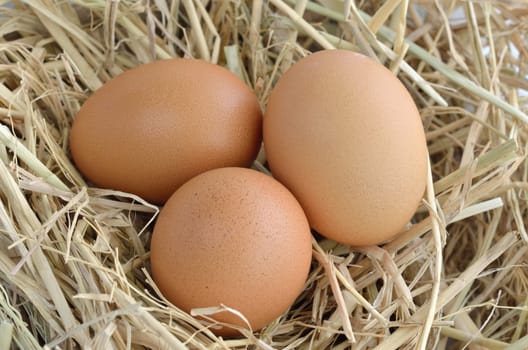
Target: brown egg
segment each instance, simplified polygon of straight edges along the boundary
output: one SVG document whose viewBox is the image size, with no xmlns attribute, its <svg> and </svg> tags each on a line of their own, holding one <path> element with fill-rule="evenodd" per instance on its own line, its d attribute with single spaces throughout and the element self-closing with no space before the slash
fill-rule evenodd
<svg viewBox="0 0 528 350">
<path fill-rule="evenodd" d="M 427 170 L 427 151 L 423 126 L 417 108 L 405 87 L 388 69 L 370 58 L 349 51 L 331 50 L 314 53 L 294 64 L 279 80 L 270 97 L 264 117 L 264 146 L 273 176 L 289 188 L 302 205 L 311 225 L 322 235 L 348 245 L 368 245 L 381 243 L 395 236 L 413 216 L 424 193 Z"/>
<path fill-rule="evenodd" d="M 72 155 L 76 165 L 87 178 L 98 186 L 134 193 L 151 202 L 162 203 L 181 185 L 194 176 L 209 169 L 228 166 L 250 166 L 260 146 L 261 138 L 261 111 L 255 95 L 243 82 L 225 68 L 201 60 L 185 59 L 169 59 L 139 66 L 124 73 L 111 80 L 95 92 L 84 104 L 77 115 L 71 131 L 70 142 Z"/>
<path fill-rule="evenodd" d="M 249 321 L 253 330 L 258 330 L 285 312 L 293 303 L 303 288 L 311 261 L 311 234 L 307 219 L 299 203 L 285 187 L 271 177 L 251 169 L 239 168 L 221 168 L 202 173 L 185 184 L 176 191 L 163 208 L 155 226 L 151 244 L 151 260 L 152 274 L 157 286 L 165 297 L 175 305 L 188 312 L 192 309 L 224 305 L 240 311 Z M 210 316 L 217 320 L 244 327 L 245 323 L 231 312 L 223 312 Z M 214 332 L 223 335 L 233 335 L 237 332 L 233 328 L 222 327 Z"/>
</svg>

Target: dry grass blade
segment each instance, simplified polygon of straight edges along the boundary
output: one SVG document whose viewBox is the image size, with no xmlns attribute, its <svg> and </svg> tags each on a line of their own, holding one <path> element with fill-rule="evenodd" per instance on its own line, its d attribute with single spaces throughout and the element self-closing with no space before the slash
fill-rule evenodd
<svg viewBox="0 0 528 350">
<path fill-rule="evenodd" d="M 14 152 L 18 158 L 27 163 L 31 170 L 35 171 L 35 174 L 41 177 L 52 185 L 62 190 L 67 191 L 69 190 L 67 186 L 52 172 L 32 153 L 14 136 L 10 132 L 6 126 L 0 124 L 0 142 Z"/>
<path fill-rule="evenodd" d="M 465 349 L 496 349 L 523 350 L 528 348 L 528 234 L 527 226 L 528 208 L 528 60 L 528 13 L 522 1 L 407 0 L 373 1 L 331 0 L 180 1 L 28 0 L 1 2 L 0 21 L 0 349 L 273 349 Z M 203 58 L 227 67 L 254 89 L 263 109 L 277 80 L 294 62 L 313 51 L 336 48 L 363 52 L 387 66 L 407 87 L 419 108 L 426 133 L 430 160 L 429 181 L 425 199 L 413 219 L 396 238 L 377 247 L 347 247 L 318 236 L 314 237 L 314 257 L 306 287 L 289 311 L 258 332 L 243 330 L 238 338 L 226 339 L 215 335 L 209 325 L 171 305 L 160 293 L 149 274 L 149 241 L 159 208 L 134 195 L 90 186 L 73 166 L 68 147 L 69 130 L 79 108 L 94 90 L 125 70 L 153 60 L 177 57 Z M 270 175 L 263 151 L 253 168 Z M 195 311 L 205 317 L 223 306 L 213 306 Z"/>
<path fill-rule="evenodd" d="M 402 1 L 400 0 L 389 0 L 384 3 L 377 11 L 374 15 L 369 22 L 369 27 L 373 33 L 376 33 L 379 29 L 389 17 L 392 13 L 393 14 Z"/>
<path fill-rule="evenodd" d="M 335 273 L 335 268 L 332 262 L 330 262 L 328 258 L 318 245 L 315 243 L 317 248 L 314 252 L 314 256 L 323 266 L 330 283 L 331 289 L 336 301 L 341 319 L 341 323 L 343 327 L 347 339 L 353 343 L 357 342 L 356 341 L 352 327 L 349 317 L 349 312 L 348 312 L 343 294 L 339 286 L 339 283 Z"/>
<path fill-rule="evenodd" d="M 474 344 L 482 346 L 484 349 L 499 350 L 504 349 L 509 345 L 503 342 L 492 339 L 487 338 L 473 334 L 464 332 L 450 327 L 443 327 L 441 331 L 443 335 L 450 338 L 455 339 L 462 342 L 467 342 L 470 344 Z"/>
<path fill-rule="evenodd" d="M 445 238 L 442 236 L 441 229 L 445 231 L 445 222 L 441 225 L 441 219 L 438 212 L 433 184 L 430 161 L 428 164 L 428 173 L 426 191 L 426 195 L 428 203 L 429 213 L 432 219 L 432 231 L 435 250 L 434 251 L 435 255 L 433 279 L 429 304 L 429 309 L 425 318 L 422 330 L 418 339 L 417 349 L 426 349 L 429 336 L 435 315 L 437 311 L 437 305 L 439 296 L 443 261 L 443 247 L 445 243 Z"/>
<path fill-rule="evenodd" d="M 287 5 L 284 1 L 280 0 L 271 0 L 269 1 L 281 11 L 285 13 L 290 19 L 307 33 L 325 49 L 335 49 L 334 45 L 329 42 L 312 26 L 307 22 L 296 12 Z"/>
</svg>

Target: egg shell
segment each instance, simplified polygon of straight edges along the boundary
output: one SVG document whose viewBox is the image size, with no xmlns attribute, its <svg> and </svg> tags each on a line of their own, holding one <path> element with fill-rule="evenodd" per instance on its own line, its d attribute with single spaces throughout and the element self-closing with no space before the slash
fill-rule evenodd
<svg viewBox="0 0 528 350">
<path fill-rule="evenodd" d="M 169 59 L 142 65 L 127 71 L 109 81 L 89 97 L 77 114 L 71 130 L 70 141 L 71 152 L 76 165 L 83 175 L 98 186 L 133 193 L 149 201 L 160 204 L 166 201 L 177 188 L 197 174 L 215 168 L 229 166 L 251 166 L 261 143 L 261 110 L 255 95 L 239 78 L 223 67 L 200 60 L 188 59 Z"/>
<path fill-rule="evenodd" d="M 394 237 L 413 216 L 424 193 L 427 170 L 427 146 L 422 122 L 414 101 L 402 83 L 387 69 L 376 61 L 354 52 L 339 50 L 325 50 L 307 56 L 292 66 L 279 80 L 270 96 L 264 116 L 264 145 L 272 175 L 289 188 L 302 205 L 312 227 L 324 236 L 345 244 L 358 246 L 377 244 Z"/>
<path fill-rule="evenodd" d="M 151 265 L 153 278 L 162 294 L 176 306 L 188 312 L 192 309 L 224 305 L 240 311 L 249 321 L 253 330 L 258 330 L 285 312 L 293 303 L 303 288 L 311 262 L 311 234 L 307 219 L 299 203 L 285 187 L 271 177 L 251 169 L 239 168 L 222 168 L 209 171 L 195 177 L 181 187 L 172 195 L 163 208 L 155 226 L 151 243 Z M 211 316 L 216 320 L 244 327 L 245 323 L 232 313 L 223 311 Z M 221 335 L 236 335 L 234 328 L 223 327 L 212 330 Z"/>
</svg>

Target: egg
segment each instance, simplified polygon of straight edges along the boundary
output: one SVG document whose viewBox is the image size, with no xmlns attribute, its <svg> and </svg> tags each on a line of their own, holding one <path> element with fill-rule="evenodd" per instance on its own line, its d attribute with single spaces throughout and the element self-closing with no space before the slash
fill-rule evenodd
<svg viewBox="0 0 528 350">
<path fill-rule="evenodd" d="M 197 308 L 216 307 L 223 305 L 241 312 L 251 325 L 252 330 L 258 330 L 285 312 L 292 304 L 303 289 L 311 263 L 311 233 L 307 219 L 300 205 L 291 193 L 281 184 L 269 176 L 252 169 L 229 167 L 207 171 L 193 178 L 178 189 L 165 204 L 155 225 L 151 242 L 151 267 L 153 279 L 164 297 L 176 306 L 187 312 Z M 214 320 L 246 328 L 245 322 L 233 313 L 222 311 L 211 316 Z M 212 330 L 220 335 L 235 335 L 238 331 L 225 325 Z"/>
<path fill-rule="evenodd" d="M 270 96 L 264 116 L 263 125 L 264 147 L 273 176 L 285 185 L 298 199 L 305 211 L 311 226 L 322 235 L 341 243 L 354 246 L 379 244 L 392 238 L 409 222 L 423 197 L 427 172 L 427 148 L 423 125 L 415 103 L 403 84 L 383 65 L 358 53 L 341 50 L 326 50 L 309 55 L 296 63 L 279 79 Z"/>
<path fill-rule="evenodd" d="M 71 154 L 78 169 L 88 180 L 101 187 L 133 193 L 153 203 L 163 204 L 177 188 L 194 176 L 202 172 L 219 167 L 234 166 L 246 167 L 251 165 L 261 144 L 262 115 L 256 96 L 239 78 L 223 67 L 200 60 L 176 58 L 145 64 L 124 72 L 106 83 L 86 100 L 76 116 L 71 130 L 70 141 Z"/>
</svg>

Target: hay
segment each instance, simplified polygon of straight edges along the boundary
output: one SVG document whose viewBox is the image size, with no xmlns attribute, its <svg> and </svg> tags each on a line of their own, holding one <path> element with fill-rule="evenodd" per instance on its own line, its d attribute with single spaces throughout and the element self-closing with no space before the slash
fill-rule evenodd
<svg viewBox="0 0 528 350">
<path fill-rule="evenodd" d="M 391 0 L 383 1 L 318 0 L 184 1 L 23 0 L 0 7 L 0 283 L 0 348 L 186 349 L 328 349 L 499 349 L 520 350 L 528 348 L 528 235 L 525 224 L 528 213 L 528 164 L 525 160 L 528 137 L 528 12 L 524 1 Z M 402 79 L 419 106 L 426 131 L 431 162 L 427 190 L 422 205 L 406 231 L 384 246 L 352 249 L 327 240 L 314 241 L 314 263 L 304 291 L 290 311 L 257 334 L 244 333 L 240 339 L 220 339 L 192 317 L 167 304 L 157 292 L 148 272 L 148 243 L 158 208 L 126 193 L 86 187 L 84 180 L 73 166 L 68 153 L 67 135 L 76 111 L 94 89 L 126 69 L 156 59 L 178 56 L 204 58 L 228 67 L 253 87 L 263 107 L 277 78 L 292 64 L 310 51 L 337 47 L 355 50 L 378 59 Z M 261 153 L 254 167 L 266 173 L 265 154 Z"/>
</svg>

